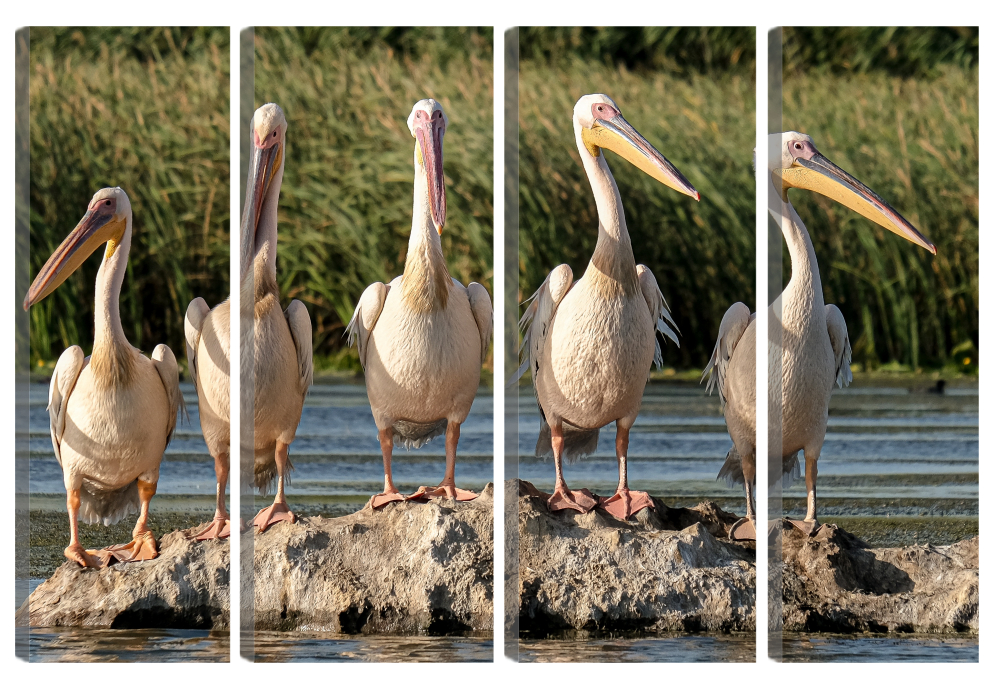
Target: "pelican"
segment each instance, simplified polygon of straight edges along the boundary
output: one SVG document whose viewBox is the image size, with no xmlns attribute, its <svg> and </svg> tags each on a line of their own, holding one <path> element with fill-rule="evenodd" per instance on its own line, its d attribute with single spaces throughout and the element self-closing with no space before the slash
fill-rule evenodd
<svg viewBox="0 0 1000 690">
<path fill-rule="evenodd" d="M 30 287 L 23 304 L 25 311 L 58 288 L 102 244 L 107 245 L 96 279 L 95 334 L 92 354 L 87 358 L 77 344 L 62 353 L 51 377 L 48 408 L 53 449 L 64 475 L 70 526 L 70 542 L 63 555 L 84 567 L 107 565 L 109 552 L 120 561 L 145 560 L 157 557 L 156 539 L 148 528 L 149 506 L 156 489 L 162 457 L 175 429 L 178 407 L 182 405 L 176 359 L 168 346 L 157 344 L 150 359 L 130 345 L 123 331 L 119 310 L 119 297 L 126 270 L 132 236 L 132 213 L 129 198 L 120 187 L 102 189 L 94 195 L 83 218 L 49 258 Z M 139 514 L 130 543 L 109 548 L 104 553 L 85 550 L 79 541 L 78 522 L 113 524 L 139 509 Z"/>
<path fill-rule="evenodd" d="M 428 98 L 415 103 L 406 123 L 414 140 L 414 199 L 411 231 L 403 275 L 386 284 L 377 281 L 364 290 L 348 328 L 350 344 L 357 343 L 384 463 L 384 489 L 368 502 L 374 510 L 394 501 L 439 496 L 472 501 L 478 494 L 455 487 L 455 465 L 461 424 L 466 420 L 475 396 L 492 334 L 492 306 L 488 291 L 473 281 L 467 288 L 449 275 L 439 239 L 447 217 L 442 142 L 449 122 L 439 102 Z M 438 487 L 421 487 L 411 496 L 402 495 L 393 483 L 391 469 L 393 445 L 416 448 L 445 432 L 446 472 Z"/>
<path fill-rule="evenodd" d="M 304 304 L 293 299 L 285 312 L 281 310 L 276 276 L 277 210 L 285 159 L 286 120 L 282 108 L 269 102 L 255 112 L 252 123 L 253 142 L 241 231 L 241 284 L 252 276 L 254 308 L 253 326 L 254 381 L 254 484 L 263 494 L 277 479 L 277 491 L 272 505 L 260 511 L 253 522 L 262 533 L 272 524 L 283 521 L 294 522 L 296 518 L 287 505 L 284 486 L 292 466 L 288 458 L 288 449 L 295 436 L 306 394 L 313 378 L 311 321 Z"/>
<path fill-rule="evenodd" d="M 195 384 L 198 397 L 201 428 L 208 449 L 213 458 L 217 480 L 216 502 L 217 506 L 213 521 L 203 530 L 192 536 L 198 541 L 228 537 L 230 533 L 230 522 L 225 500 L 225 491 L 230 469 L 230 408 L 229 404 L 230 382 L 230 345 L 229 334 L 230 304 L 228 299 L 210 310 L 204 298 L 197 297 L 189 304 L 185 317 L 186 352 L 190 374 Z"/>
<path fill-rule="evenodd" d="M 653 178 L 679 192 L 700 201 L 700 196 L 683 175 L 624 119 L 614 101 L 604 94 L 583 96 L 574 106 L 573 123 L 577 146 L 597 204 L 599 220 L 597 246 L 583 277 L 574 284 L 572 270 L 566 263 L 554 269 L 532 297 L 520 323 L 525 332 L 522 347 L 523 362 L 515 378 L 530 368 L 541 418 L 536 453 L 541 458 L 553 454 L 556 474 L 555 488 L 547 503 L 551 510 L 572 509 L 585 514 L 599 503 L 588 490 L 570 491 L 562 475 L 562 463 L 596 451 L 600 427 L 616 421 L 616 452 L 619 464 L 619 486 L 613 497 L 600 499 L 600 506 L 622 520 L 653 504 L 647 493 L 630 491 L 627 481 L 628 434 L 637 416 L 650 367 L 663 363 L 657 335 L 658 331 L 677 343 L 676 326 L 651 270 L 635 263 L 620 196 L 602 149 L 612 150 Z"/>
<path fill-rule="evenodd" d="M 780 199 L 780 208 L 768 209 L 780 227 L 791 257 L 791 275 L 787 286 L 771 306 L 777 319 L 771 319 L 771 342 L 781 342 L 781 381 L 782 471 L 769 472 L 769 481 L 786 481 L 799 477 L 798 451 L 804 451 L 806 465 L 807 512 L 804 521 L 793 521 L 802 531 L 813 535 L 819 526 L 816 519 L 816 484 L 818 460 L 826 433 L 829 404 L 834 385 L 847 386 L 852 381 L 850 344 L 845 319 L 836 305 L 824 305 L 816 255 L 808 232 L 786 196 L 790 188 L 806 189 L 822 194 L 936 255 L 936 248 L 902 216 L 873 191 L 819 153 L 811 137 L 795 132 L 769 135 L 769 150 L 780 150 L 780 159 L 769 161 L 770 183 Z M 717 343 L 706 370 L 709 392 L 717 386 L 724 408 L 726 421 L 733 443 L 719 476 L 733 483 L 743 481 L 748 513 L 731 528 L 730 538 L 754 540 L 756 519 L 753 490 L 755 479 L 755 351 L 756 321 L 744 304 L 736 303 L 725 314 L 721 323 Z"/>
</svg>

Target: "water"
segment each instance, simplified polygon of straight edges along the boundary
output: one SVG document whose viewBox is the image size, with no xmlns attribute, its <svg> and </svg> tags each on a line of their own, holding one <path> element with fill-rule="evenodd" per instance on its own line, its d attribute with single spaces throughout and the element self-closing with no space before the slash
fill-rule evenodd
<svg viewBox="0 0 1000 690">
<path fill-rule="evenodd" d="M 228 631 L 161 629 L 118 630 L 75 628 L 31 628 L 29 636 L 31 662 L 225 662 L 229 660 L 230 637 Z"/>
<path fill-rule="evenodd" d="M 752 634 L 741 635 L 669 634 L 652 637 L 571 635 L 548 639 L 520 639 L 519 644 L 519 661 L 524 662 L 645 662 L 668 663 L 706 662 L 736 662 L 751 663 L 755 661 L 755 639 Z"/>
<path fill-rule="evenodd" d="M 952 662 L 964 662 L 979 663 L 978 636 L 960 636 L 948 637 L 912 635 L 900 636 L 859 636 L 802 634 L 798 635 L 786 635 L 783 640 L 783 662 L 924 662 L 929 663 Z"/>
<path fill-rule="evenodd" d="M 254 633 L 254 659 L 258 662 L 286 663 L 293 662 L 491 662 L 493 658 L 493 639 L 488 636 L 447 636 L 336 635 L 325 633 L 283 633 L 258 631 Z"/>
</svg>

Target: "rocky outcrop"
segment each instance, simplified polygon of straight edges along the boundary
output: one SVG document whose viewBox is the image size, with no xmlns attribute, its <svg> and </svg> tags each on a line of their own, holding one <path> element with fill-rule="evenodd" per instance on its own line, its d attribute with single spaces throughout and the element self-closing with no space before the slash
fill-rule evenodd
<svg viewBox="0 0 1000 690">
<path fill-rule="evenodd" d="M 493 484 L 488 484 L 477 499 L 465 503 L 446 499 L 393 503 L 377 511 L 366 508 L 354 514 L 336 518 L 302 518 L 293 524 L 279 523 L 254 539 L 254 627 L 258 630 L 303 630 L 345 633 L 438 633 L 493 630 Z"/>
<path fill-rule="evenodd" d="M 159 544 L 159 556 L 151 560 L 116 564 L 106 568 L 84 568 L 73 562 L 62 563 L 51 577 L 37 587 L 17 613 L 20 622 L 27 616 L 32 627 L 176 628 L 225 630 L 229 628 L 229 605 L 230 549 L 228 540 L 196 542 L 187 538 L 188 530 L 171 532 L 163 537 Z"/>
<path fill-rule="evenodd" d="M 977 631 L 979 610 L 978 537 L 946 546 L 911 546 L 903 548 L 873 548 L 861 539 L 832 524 L 823 525 L 815 536 L 809 537 L 784 520 L 781 527 L 783 563 L 782 577 L 784 630 L 788 632 L 873 633 L 933 632 L 938 633 Z"/>
<path fill-rule="evenodd" d="M 544 496 L 529 483 L 520 480 L 518 513 L 520 592 L 520 633 L 536 635 L 562 630 L 725 631 L 750 631 L 755 629 L 755 550 L 724 538 L 737 516 L 719 509 L 714 503 L 703 503 L 693 508 L 670 508 L 654 497 L 654 507 L 644 509 L 626 523 L 599 509 L 584 515 L 568 510 L 549 512 Z"/>
</svg>

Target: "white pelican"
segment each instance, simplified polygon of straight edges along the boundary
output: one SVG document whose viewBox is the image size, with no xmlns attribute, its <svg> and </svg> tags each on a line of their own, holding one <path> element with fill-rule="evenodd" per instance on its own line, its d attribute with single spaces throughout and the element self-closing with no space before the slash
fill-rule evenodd
<svg viewBox="0 0 1000 690">
<path fill-rule="evenodd" d="M 898 235 L 936 254 L 936 248 L 914 226 L 865 185 L 821 155 L 808 135 L 788 132 L 770 135 L 769 150 L 780 150 L 780 160 L 769 160 L 770 182 L 781 199 L 781 208 L 769 208 L 772 217 L 780 226 L 791 257 L 791 277 L 784 291 L 771 307 L 778 319 L 770 319 L 773 329 L 780 322 L 780 332 L 771 333 L 770 342 L 781 342 L 781 383 L 782 473 L 768 472 L 771 483 L 799 476 L 798 452 L 803 450 L 806 462 L 807 514 L 804 521 L 793 522 L 809 535 L 817 530 L 815 490 L 818 460 L 826 433 L 829 403 L 834 385 L 845 386 L 851 382 L 851 349 L 844 317 L 836 305 L 825 305 L 815 252 L 808 231 L 788 200 L 787 191 L 791 188 L 812 190 L 828 197 Z M 734 444 L 718 477 L 744 483 L 748 514 L 731 528 L 730 538 L 755 539 L 755 508 L 752 494 L 755 474 L 755 349 L 756 321 L 744 304 L 738 302 L 727 311 L 721 322 L 717 344 L 705 373 L 709 375 L 708 391 L 717 385 L 723 402 L 727 425 Z"/>
<path fill-rule="evenodd" d="M 311 321 L 303 303 L 293 299 L 285 312 L 281 311 L 276 277 L 277 209 L 285 159 L 285 139 L 287 124 L 283 111 L 278 105 L 269 102 L 255 112 L 252 123 L 253 143 L 241 231 L 241 283 L 252 275 L 254 307 L 253 337 L 254 377 L 254 485 L 263 493 L 277 480 L 277 490 L 273 504 L 259 512 L 253 523 L 262 531 L 280 521 L 295 522 L 295 517 L 285 501 L 284 485 L 292 466 L 288 458 L 288 447 L 294 439 L 306 395 L 313 378 Z"/>
<path fill-rule="evenodd" d="M 229 402 L 230 384 L 230 343 L 229 334 L 230 304 L 228 299 L 210 310 L 205 300 L 198 296 L 190 303 L 185 316 L 186 353 L 190 372 L 198 393 L 200 423 L 206 444 L 214 460 L 217 483 L 217 506 L 215 516 L 211 524 L 193 537 L 198 541 L 230 536 L 230 522 L 225 500 L 225 491 L 230 469 L 230 406 Z"/>
<path fill-rule="evenodd" d="M 602 507 L 622 520 L 653 504 L 646 493 L 629 491 L 627 480 L 627 454 L 630 429 L 636 419 L 651 365 L 662 363 L 657 331 L 677 342 L 676 328 L 651 270 L 635 263 L 619 191 L 601 149 L 611 149 L 659 182 L 699 201 L 699 194 L 681 173 L 627 122 L 612 99 L 602 94 L 583 96 L 574 107 L 573 124 L 578 150 L 595 197 L 599 218 L 597 246 L 583 277 L 574 284 L 571 268 L 566 263 L 554 269 L 539 288 L 522 318 L 524 359 L 517 378 L 529 365 L 542 420 L 535 454 L 542 458 L 553 453 L 556 473 L 555 488 L 547 503 L 551 510 L 571 508 L 584 513 L 598 505 L 590 491 L 570 491 L 562 475 L 562 463 L 595 451 L 600 428 L 614 420 L 617 424 L 616 444 L 620 481 L 614 497 L 599 500 Z"/>
<path fill-rule="evenodd" d="M 414 150 L 414 196 L 411 232 L 403 275 L 386 284 L 377 282 L 365 289 L 349 325 L 350 345 L 357 341 L 368 394 L 382 452 L 384 467 L 384 490 L 370 499 L 373 510 L 393 501 L 439 496 L 472 501 L 478 494 L 455 487 L 455 465 L 460 429 L 474 400 L 492 334 L 492 304 L 486 288 L 472 281 L 467 288 L 449 275 L 439 239 L 447 216 L 443 164 L 443 140 L 448 122 L 440 104 L 431 98 L 416 102 L 406 122 L 416 142 Z M 416 448 L 445 432 L 446 469 L 443 481 L 435 488 L 422 487 L 411 496 L 402 496 L 394 485 L 391 470 L 393 444 Z"/>
<path fill-rule="evenodd" d="M 119 561 L 145 560 L 157 557 L 156 540 L 147 526 L 150 501 L 155 494 L 162 457 L 175 429 L 178 406 L 182 405 L 176 360 L 169 347 L 157 344 L 150 360 L 128 343 L 120 320 L 119 297 L 127 265 L 132 235 L 132 213 L 128 195 L 118 187 L 101 189 L 94 195 L 83 218 L 47 261 L 31 285 L 23 307 L 27 309 L 54 291 L 103 243 L 107 247 L 96 279 L 95 332 L 92 355 L 85 358 L 81 347 L 72 345 L 60 356 L 51 379 L 48 408 L 53 449 L 63 471 L 70 525 L 70 542 L 63 554 L 84 567 L 107 564 L 106 554 L 85 551 L 79 540 L 78 521 L 111 525 L 139 509 L 132 542 L 109 549 Z"/>
</svg>

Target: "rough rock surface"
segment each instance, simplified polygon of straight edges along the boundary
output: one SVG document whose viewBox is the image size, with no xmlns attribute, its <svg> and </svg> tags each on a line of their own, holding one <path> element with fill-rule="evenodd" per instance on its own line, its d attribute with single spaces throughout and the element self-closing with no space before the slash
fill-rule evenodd
<svg viewBox="0 0 1000 690">
<path fill-rule="evenodd" d="M 784 630 L 788 632 L 873 633 L 896 632 L 962 632 L 978 630 L 979 602 L 979 537 L 946 546 L 911 546 L 903 548 L 873 548 L 861 539 L 832 524 L 823 525 L 815 536 L 808 537 L 785 520 L 781 529 L 784 567 L 782 573 Z"/>
<path fill-rule="evenodd" d="M 229 628 L 229 609 L 230 548 L 228 540 L 197 542 L 187 539 L 188 530 L 168 533 L 159 541 L 159 556 L 153 560 L 118 564 L 103 569 L 85 568 L 70 562 L 63 563 L 49 579 L 39 585 L 17 612 L 17 618 L 22 621 L 26 613 L 32 627 L 180 628 L 225 630 Z"/>
<path fill-rule="evenodd" d="M 374 513 L 369 507 L 351 515 L 335 518 L 302 518 L 294 524 L 280 523 L 255 537 L 254 574 L 255 629 L 262 630 L 307 630 L 346 633 L 434 633 L 493 630 L 493 484 L 488 484 L 477 499 L 465 503 L 446 499 L 391 504 Z"/>
<path fill-rule="evenodd" d="M 646 508 L 626 523 L 599 509 L 584 515 L 567 510 L 550 513 L 545 500 L 530 483 L 519 480 L 519 511 L 520 633 L 539 634 L 561 630 L 750 631 L 755 629 L 755 550 L 724 538 L 737 516 L 720 510 L 714 503 L 703 503 L 692 509 L 673 509 L 654 498 L 654 509 Z"/>
</svg>

